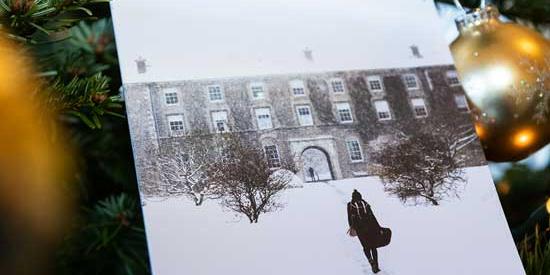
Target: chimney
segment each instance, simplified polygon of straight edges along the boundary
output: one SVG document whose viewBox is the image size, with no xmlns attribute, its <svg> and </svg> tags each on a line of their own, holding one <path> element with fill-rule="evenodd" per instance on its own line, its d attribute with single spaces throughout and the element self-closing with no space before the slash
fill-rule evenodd
<svg viewBox="0 0 550 275">
<path fill-rule="evenodd" d="M 418 46 L 416 45 L 411 45 L 410 48 L 412 52 L 413 57 L 418 58 L 423 58 L 422 54 L 421 54 Z"/>
<path fill-rule="evenodd" d="M 147 61 L 141 57 L 140 57 L 136 60 L 135 61 L 137 66 L 137 70 L 139 74 L 143 74 L 146 73 L 148 65 L 147 66 Z"/>
<path fill-rule="evenodd" d="M 303 50 L 304 56 L 308 61 L 314 61 L 312 50 L 308 47 L 307 47 Z"/>
</svg>

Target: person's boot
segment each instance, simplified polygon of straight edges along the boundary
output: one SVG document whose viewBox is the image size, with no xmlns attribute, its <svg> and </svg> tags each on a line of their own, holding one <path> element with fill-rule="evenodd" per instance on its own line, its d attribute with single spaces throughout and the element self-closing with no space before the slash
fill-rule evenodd
<svg viewBox="0 0 550 275">
<path fill-rule="evenodd" d="M 379 258 L 375 257 L 373 259 L 374 265 L 374 269 L 376 269 L 372 271 L 375 273 L 377 273 L 381 271 L 379 267 L 378 259 Z"/>
<path fill-rule="evenodd" d="M 378 269 L 376 264 L 374 260 L 370 259 L 369 258 L 369 262 L 371 266 L 371 268 L 373 273 L 377 273 L 381 270 Z"/>
<path fill-rule="evenodd" d="M 377 262 L 375 262 L 375 268 L 373 269 L 376 269 L 372 271 L 375 273 L 377 273 L 381 271 L 379 267 Z"/>
</svg>

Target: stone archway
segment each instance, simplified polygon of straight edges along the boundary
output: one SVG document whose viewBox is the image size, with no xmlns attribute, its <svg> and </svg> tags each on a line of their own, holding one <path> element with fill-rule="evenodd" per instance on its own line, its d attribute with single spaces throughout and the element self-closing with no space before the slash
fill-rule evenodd
<svg viewBox="0 0 550 275">
<path fill-rule="evenodd" d="M 319 181 L 332 180 L 334 179 L 330 157 L 325 150 L 319 147 L 315 146 L 312 146 L 305 148 L 301 155 L 303 167 L 304 181 L 307 182 L 315 182 Z"/>
<path fill-rule="evenodd" d="M 305 167 L 303 162 L 302 155 L 307 149 L 314 148 L 321 151 L 323 156 L 325 156 L 330 169 L 330 178 L 336 180 L 342 178 L 342 173 L 339 164 L 339 157 L 335 138 L 328 135 L 320 136 L 304 138 L 295 138 L 289 139 L 289 148 L 296 161 L 301 166 L 297 175 L 305 181 L 309 178 Z"/>
</svg>

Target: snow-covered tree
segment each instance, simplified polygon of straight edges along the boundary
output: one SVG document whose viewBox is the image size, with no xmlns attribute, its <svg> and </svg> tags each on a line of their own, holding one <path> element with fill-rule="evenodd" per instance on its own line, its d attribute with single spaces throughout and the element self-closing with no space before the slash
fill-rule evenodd
<svg viewBox="0 0 550 275">
<path fill-rule="evenodd" d="M 179 148 L 175 151 L 166 152 L 150 158 L 153 160 L 149 162 L 147 168 L 151 170 L 151 174 L 157 173 L 158 177 L 155 186 L 147 188 L 155 195 L 163 197 L 178 196 L 185 196 L 191 198 L 197 206 L 201 205 L 205 199 L 218 198 L 217 186 L 209 177 L 221 172 L 219 167 L 216 166 L 221 156 L 218 150 L 219 146 L 219 139 L 215 136 L 209 136 L 198 134 L 184 136 L 177 146 L 170 146 L 170 148 Z"/>
<path fill-rule="evenodd" d="M 244 136 L 237 133 L 226 133 L 224 136 L 224 142 L 223 146 L 224 156 L 215 166 L 222 172 L 209 174 L 215 185 L 220 187 L 215 189 L 221 200 L 222 205 L 231 210 L 246 216 L 251 223 L 257 223 L 260 215 L 264 213 L 275 211 L 281 208 L 282 204 L 278 202 L 277 197 L 281 192 L 289 187 L 293 174 L 291 173 L 280 173 L 280 169 L 295 171 L 294 163 L 281 158 L 276 167 L 273 167 L 273 162 L 268 161 L 263 148 L 257 143 Z"/>
<path fill-rule="evenodd" d="M 477 139 L 470 126 L 457 129 L 452 129 L 442 124 L 437 129 L 432 129 L 431 133 L 421 132 L 408 137 L 403 135 L 392 143 L 387 143 L 381 150 L 374 153 L 373 158 L 377 164 L 374 172 L 382 179 L 386 193 L 395 195 L 405 203 L 421 204 L 428 203 L 438 206 L 440 201 L 448 197 L 454 196 L 458 197 L 460 189 L 465 182 L 464 172 L 463 168 L 464 164 L 459 152 L 469 144 Z"/>
</svg>

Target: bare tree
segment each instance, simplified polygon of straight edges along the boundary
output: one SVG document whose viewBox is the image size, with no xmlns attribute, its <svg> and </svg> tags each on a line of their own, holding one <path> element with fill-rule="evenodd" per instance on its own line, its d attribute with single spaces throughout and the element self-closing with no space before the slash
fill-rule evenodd
<svg viewBox="0 0 550 275">
<path fill-rule="evenodd" d="M 438 206 L 440 201 L 450 196 L 458 196 L 460 187 L 465 183 L 463 164 L 463 160 L 458 153 L 477 138 L 469 126 L 461 129 L 451 129 L 441 124 L 437 129 L 431 129 L 435 132 L 426 133 L 421 132 L 411 136 L 403 136 L 392 144 L 386 144 L 383 149 L 373 154 L 373 158 L 377 164 L 375 171 L 381 178 L 386 192 L 395 195 L 405 203 L 410 202 L 414 204 L 430 203 Z"/>
<path fill-rule="evenodd" d="M 209 175 L 214 175 L 221 172 L 216 165 L 220 156 L 217 150 L 218 146 L 218 139 L 214 136 L 209 136 L 198 134 L 182 137 L 177 146 L 170 146 L 170 148 L 180 148 L 176 151 L 164 152 L 153 157 L 147 168 L 158 174 L 157 187 L 151 190 L 157 196 L 165 197 L 176 196 L 185 196 L 191 198 L 197 206 L 201 205 L 205 199 L 214 198 L 218 197 L 216 189 L 218 187 L 214 182 L 209 179 Z"/>
<path fill-rule="evenodd" d="M 293 171 L 295 170 L 294 164 L 281 158 L 278 162 L 268 161 L 264 148 L 252 140 L 237 133 L 226 133 L 224 136 L 224 143 L 223 147 L 224 155 L 216 165 L 221 173 L 210 174 L 210 178 L 220 187 L 216 189 L 221 200 L 222 205 L 231 210 L 244 215 L 249 219 L 250 223 L 257 223 L 260 215 L 264 213 L 275 211 L 281 208 L 282 204 L 277 201 L 278 195 L 284 190 L 288 188 L 292 178 L 293 173 L 280 173 L 281 169 Z M 274 162 L 278 165 L 273 166 Z"/>
</svg>

